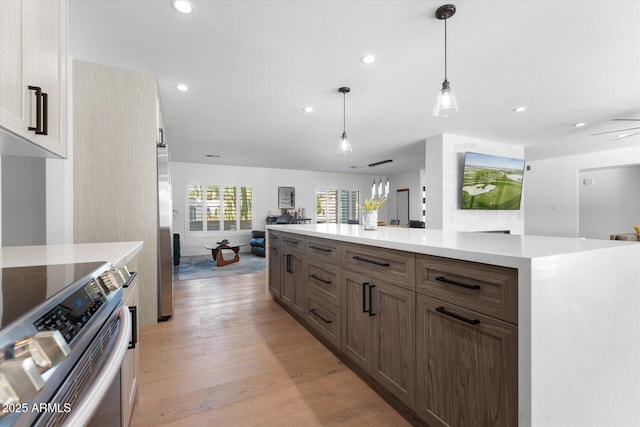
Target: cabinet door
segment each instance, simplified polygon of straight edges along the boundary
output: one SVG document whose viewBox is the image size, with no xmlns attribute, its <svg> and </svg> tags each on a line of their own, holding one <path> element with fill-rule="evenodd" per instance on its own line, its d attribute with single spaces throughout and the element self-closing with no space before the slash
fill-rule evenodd
<svg viewBox="0 0 640 427">
<path fill-rule="evenodd" d="M 306 276 L 304 266 L 304 261 L 302 256 L 296 253 L 285 252 L 282 256 L 281 269 L 282 275 L 281 300 L 302 316 L 305 316 L 306 298 Z"/>
<path fill-rule="evenodd" d="M 281 286 L 281 262 L 280 249 L 277 247 L 269 247 L 268 258 L 269 278 L 268 276 L 269 284 L 269 289 L 272 294 L 275 298 L 280 298 Z"/>
<path fill-rule="evenodd" d="M 291 259 L 291 273 L 293 284 L 293 290 L 292 307 L 300 316 L 305 317 L 307 303 L 306 280 L 305 264 L 302 256 L 296 254 L 292 254 Z"/>
<path fill-rule="evenodd" d="M 134 404 L 137 400 L 138 392 L 138 378 L 139 354 L 138 349 L 139 343 L 136 343 L 134 348 L 127 349 L 121 368 L 121 393 L 122 415 L 122 426 L 128 426 L 131 418 Z M 127 289 L 124 298 L 124 302 L 130 309 L 134 307 L 137 311 L 138 303 L 138 288 L 137 279 Z M 136 333 L 137 331 L 137 322 L 136 324 Z M 124 327 L 130 327 L 128 324 Z"/>
<path fill-rule="evenodd" d="M 415 397 L 415 292 L 380 281 L 372 281 L 372 300 L 371 309 L 373 315 L 372 369 L 371 373 L 373 377 L 406 404 L 413 408 Z"/>
<path fill-rule="evenodd" d="M 432 426 L 474 427 L 479 426 L 514 426 L 518 425 L 517 408 L 517 326 L 429 297 L 417 295 L 417 397 L 416 410 Z"/>
<path fill-rule="evenodd" d="M 290 306 L 291 306 L 294 295 L 294 278 L 292 273 L 291 275 L 292 267 L 292 255 L 288 253 L 281 252 L 281 287 L 281 301 Z"/>
<path fill-rule="evenodd" d="M 35 123 L 35 114 L 36 98 L 33 92 L 28 90 L 28 85 L 41 87 L 43 93 L 47 93 L 47 135 L 37 135 L 30 131 L 30 140 L 44 148 L 62 156 L 66 156 L 66 37 L 67 2 L 63 1 L 40 0 L 38 1 L 23 1 L 23 60 L 24 83 L 23 92 L 26 99 L 27 119 L 34 127 Z"/>
<path fill-rule="evenodd" d="M 23 3 L 19 1 L 1 1 L 0 6 L 0 50 L 2 57 L 0 61 L 0 126 L 17 133 L 27 129 L 26 118 L 26 109 L 24 105 L 26 86 L 23 81 L 22 46 L 22 38 L 23 28 L 22 11 Z"/>
<path fill-rule="evenodd" d="M 342 350 L 344 354 L 358 364 L 368 373 L 371 371 L 371 350 L 372 320 L 369 312 L 368 291 L 368 286 L 371 282 L 369 278 L 365 276 L 345 270 L 343 270 L 342 281 L 343 296 L 342 305 L 342 323 L 343 327 L 342 340 Z"/>
</svg>

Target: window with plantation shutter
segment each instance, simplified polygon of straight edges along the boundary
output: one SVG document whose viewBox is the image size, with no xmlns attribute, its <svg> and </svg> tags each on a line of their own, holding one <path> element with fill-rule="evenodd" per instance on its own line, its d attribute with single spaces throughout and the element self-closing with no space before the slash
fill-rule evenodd
<svg viewBox="0 0 640 427">
<path fill-rule="evenodd" d="M 355 190 L 341 190 L 333 188 L 325 188 L 316 190 L 316 223 L 328 223 L 332 224 L 339 223 L 348 223 L 349 220 L 357 220 L 359 216 L 359 191 Z"/>
<path fill-rule="evenodd" d="M 208 232 L 224 230 L 228 231 L 245 230 L 251 230 L 253 226 L 252 221 L 253 217 L 252 206 L 253 193 L 251 186 L 231 186 L 191 184 L 187 187 L 188 227 L 188 232 Z"/>
</svg>

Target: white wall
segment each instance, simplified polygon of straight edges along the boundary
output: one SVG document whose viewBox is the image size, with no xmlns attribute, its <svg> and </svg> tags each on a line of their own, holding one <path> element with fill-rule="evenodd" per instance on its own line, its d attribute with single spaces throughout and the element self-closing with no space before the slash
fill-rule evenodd
<svg viewBox="0 0 640 427">
<path fill-rule="evenodd" d="M 640 165 L 609 168 L 583 170 L 579 172 L 579 233 L 580 237 L 600 239 L 609 239 L 611 234 L 627 233 L 634 232 L 632 226 L 640 223 Z"/>
<path fill-rule="evenodd" d="M 203 232 L 195 233 L 186 231 L 186 190 L 188 185 L 194 183 L 243 186 L 247 185 L 253 188 L 254 229 L 261 230 L 265 229 L 267 215 L 276 215 L 280 213 L 277 202 L 277 191 L 279 186 L 295 187 L 296 207 L 305 208 L 307 217 L 313 218 L 315 223 L 316 189 L 327 186 L 343 189 L 354 189 L 360 191 L 361 200 L 371 197 L 371 185 L 374 175 L 349 174 L 278 169 L 171 162 L 171 172 L 174 215 L 173 220 L 173 232 L 181 235 L 181 256 L 187 256 L 208 254 L 203 244 L 218 241 L 223 238 L 240 243 L 248 243 L 250 236 L 250 230 L 209 232 L 206 236 Z M 386 202 L 379 212 L 381 218 L 388 217 Z M 249 247 L 243 249 L 248 252 Z"/>
<path fill-rule="evenodd" d="M 579 171 L 584 169 L 601 168 L 640 164 L 640 147 L 626 148 L 536 161 L 528 163 L 532 170 L 525 172 L 524 185 L 525 189 L 524 194 L 526 219 L 525 234 L 579 237 L 578 227 L 579 209 Z M 636 184 L 635 191 L 630 197 L 640 197 L 640 187 Z"/>
<path fill-rule="evenodd" d="M 388 222 L 391 219 L 397 218 L 396 212 L 397 208 L 396 203 L 397 203 L 396 190 L 409 188 L 409 220 L 422 220 L 422 192 L 420 182 L 420 170 L 416 170 L 389 176 L 390 188 L 387 203 L 388 206 L 387 211 L 388 217 L 382 218 Z"/>
<path fill-rule="evenodd" d="M 519 210 L 461 210 L 461 187 L 464 165 L 464 153 L 468 151 L 515 158 L 524 158 L 524 147 L 450 134 L 444 134 L 426 139 L 425 170 L 427 209 L 427 228 L 434 228 L 446 230 L 469 231 L 508 230 L 513 234 L 524 234 L 524 202 Z M 527 192 L 527 179 L 525 175 L 523 192 Z"/>
</svg>

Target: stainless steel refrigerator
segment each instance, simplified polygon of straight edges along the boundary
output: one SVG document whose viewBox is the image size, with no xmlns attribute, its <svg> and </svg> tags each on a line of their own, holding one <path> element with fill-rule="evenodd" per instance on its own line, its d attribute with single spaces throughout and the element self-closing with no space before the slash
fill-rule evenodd
<svg viewBox="0 0 640 427">
<path fill-rule="evenodd" d="M 157 149 L 158 189 L 158 320 L 163 321 L 167 320 L 172 316 L 173 310 L 172 256 L 172 219 L 173 215 L 170 172 L 170 158 L 166 144 L 163 141 L 158 144 Z"/>
</svg>

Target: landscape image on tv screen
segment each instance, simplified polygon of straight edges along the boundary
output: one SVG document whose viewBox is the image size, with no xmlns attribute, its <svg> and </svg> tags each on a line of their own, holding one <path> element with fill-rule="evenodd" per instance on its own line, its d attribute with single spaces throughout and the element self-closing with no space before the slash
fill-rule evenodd
<svg viewBox="0 0 640 427">
<path fill-rule="evenodd" d="M 462 188 L 462 200 L 461 209 L 483 209 L 506 210 L 516 210 L 520 209 L 524 170 L 524 159 L 518 159 L 471 152 L 465 152 L 464 174 Z"/>
</svg>

